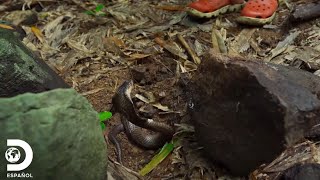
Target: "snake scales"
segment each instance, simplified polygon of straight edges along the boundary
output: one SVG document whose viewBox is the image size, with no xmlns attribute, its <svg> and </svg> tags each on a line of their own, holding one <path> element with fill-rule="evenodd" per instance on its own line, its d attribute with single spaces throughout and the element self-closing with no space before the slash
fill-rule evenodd
<svg viewBox="0 0 320 180">
<path fill-rule="evenodd" d="M 118 141 L 116 137 L 120 132 L 124 131 L 130 140 L 134 142 L 138 145 L 144 148 L 149 149 L 155 149 L 159 148 L 166 142 L 171 139 L 174 133 L 174 130 L 171 126 L 164 123 L 153 121 L 155 120 L 144 118 L 139 116 L 130 96 L 133 86 L 133 81 L 131 80 L 129 81 L 125 81 L 117 90 L 115 94 L 112 99 L 112 107 L 110 111 L 114 114 L 115 113 L 119 113 L 121 117 L 121 123 L 113 128 L 108 135 L 109 140 L 116 146 L 116 153 L 118 161 L 122 164 L 121 151 L 120 143 Z M 150 134 L 143 131 L 145 129 L 153 131 L 155 133 Z"/>
</svg>

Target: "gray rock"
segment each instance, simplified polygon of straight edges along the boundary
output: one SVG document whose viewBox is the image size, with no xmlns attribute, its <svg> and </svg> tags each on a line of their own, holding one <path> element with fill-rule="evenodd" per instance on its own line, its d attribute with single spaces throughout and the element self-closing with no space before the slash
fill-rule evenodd
<svg viewBox="0 0 320 180">
<path fill-rule="evenodd" d="M 19 39 L 19 37 L 14 35 L 14 31 L 9 30 L 0 28 L 0 97 L 10 97 L 27 92 L 37 93 L 53 89 L 60 88 L 67 88 L 69 87 L 44 61 L 40 59 L 31 52 Z"/>
<path fill-rule="evenodd" d="M 2 158 L 0 158 L 0 179 L 4 179 L 7 172 L 4 165 L 8 163 L 4 157 L 5 152 L 8 148 L 6 144 L 7 139 L 20 139 L 28 142 L 33 150 L 33 160 L 30 166 L 21 172 L 32 173 L 33 179 L 53 179 L 70 180 L 74 179 L 93 180 L 100 180 L 106 178 L 107 170 L 107 149 L 97 114 L 87 100 L 72 89 L 56 89 L 50 91 L 37 94 L 28 93 L 9 98 L 0 98 L 0 152 Z M 20 149 L 22 161 L 24 158 L 24 151 Z"/>
</svg>

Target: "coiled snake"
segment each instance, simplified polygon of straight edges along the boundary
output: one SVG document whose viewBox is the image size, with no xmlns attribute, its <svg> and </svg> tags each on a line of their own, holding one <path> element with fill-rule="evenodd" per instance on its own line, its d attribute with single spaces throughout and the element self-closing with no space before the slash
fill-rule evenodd
<svg viewBox="0 0 320 180">
<path fill-rule="evenodd" d="M 166 142 L 171 139 L 174 133 L 174 130 L 171 126 L 164 123 L 154 121 L 154 120 L 141 117 L 137 114 L 137 111 L 132 101 L 130 93 L 131 93 L 133 86 L 133 82 L 132 80 L 126 81 L 120 86 L 115 94 L 112 99 L 112 107 L 110 111 L 114 114 L 115 113 L 119 113 L 121 117 L 121 123 L 112 129 L 108 135 L 109 140 L 116 146 L 116 152 L 118 161 L 122 164 L 121 152 L 121 148 L 119 143 L 116 137 L 120 132 L 124 131 L 130 140 L 134 141 L 136 144 L 141 146 L 147 149 L 155 149 L 159 148 Z M 153 131 L 155 133 L 149 134 L 143 133 L 143 128 L 149 130 Z"/>
</svg>

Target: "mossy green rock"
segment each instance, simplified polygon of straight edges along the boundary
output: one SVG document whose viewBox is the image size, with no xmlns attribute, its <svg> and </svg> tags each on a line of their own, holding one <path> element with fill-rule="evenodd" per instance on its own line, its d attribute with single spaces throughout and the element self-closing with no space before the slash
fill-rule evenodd
<svg viewBox="0 0 320 180">
<path fill-rule="evenodd" d="M 99 122 L 98 115 L 89 102 L 82 96 L 72 89 L 57 89 L 37 94 L 27 93 L 9 98 L 0 98 L 0 145 L 0 162 L 3 166 L 0 166 L 0 179 L 5 179 L 7 171 L 4 165 L 8 164 L 4 156 L 5 152 L 9 147 L 6 146 L 7 139 L 20 139 L 27 142 L 33 150 L 33 160 L 29 167 L 22 171 L 16 173 L 31 173 L 34 179 L 39 179 L 43 180 L 48 179 L 71 180 L 75 179 L 80 180 L 98 180 L 105 179 L 107 167 L 107 148 Z M 24 158 L 24 153 L 21 149 L 21 162 Z"/>
</svg>

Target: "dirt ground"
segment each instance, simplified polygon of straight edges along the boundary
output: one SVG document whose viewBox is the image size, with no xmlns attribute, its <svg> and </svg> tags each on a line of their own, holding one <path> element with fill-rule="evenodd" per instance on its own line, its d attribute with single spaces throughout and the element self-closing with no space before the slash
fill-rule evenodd
<svg viewBox="0 0 320 180">
<path fill-rule="evenodd" d="M 14 19 L 31 18 L 26 15 L 19 16 L 13 13 L 21 13 L 22 8 L 35 10 L 38 19 L 33 23 L 20 23 L 26 32 L 24 43 L 38 54 L 60 75 L 74 88 L 88 99 L 98 112 L 110 110 L 111 104 L 111 99 L 119 85 L 126 80 L 133 79 L 135 84 L 134 97 L 135 93 L 146 96 L 152 92 L 155 101 L 163 106 L 167 106 L 170 110 L 161 110 L 136 98 L 133 99 L 137 106 L 146 109 L 140 114 L 171 124 L 190 124 L 186 111 L 187 103 L 183 92 L 179 85 L 180 76 L 191 77 L 197 66 L 180 41 L 177 36 L 181 35 L 201 59 L 212 47 L 212 29 L 219 31 L 229 54 L 235 54 L 260 61 L 268 61 L 279 64 L 288 65 L 314 72 L 320 69 L 320 19 L 293 24 L 289 22 L 290 8 L 310 1 L 299 0 L 288 1 L 289 7 L 282 3 L 272 24 L 261 27 L 252 27 L 237 24 L 234 20 L 240 13 L 230 13 L 214 18 L 204 20 L 189 17 L 184 10 L 185 5 L 190 2 L 186 0 L 145 1 L 141 0 L 85 1 L 76 0 L 64 1 L 27 1 L 4 0 L 0 5 L 0 13 L 1 19 L 10 20 L 10 15 L 14 14 Z M 145 179 L 235 179 L 225 175 L 223 170 L 209 165 L 191 133 L 160 165 L 145 177 L 139 177 Z M 136 172 L 145 166 L 158 151 L 145 151 L 129 142 L 123 133 L 119 137 L 122 146 L 124 166 Z M 110 165 L 116 161 L 115 150 L 113 145 L 107 140 Z M 115 114 L 107 124 L 106 133 L 113 127 L 120 123 L 119 115 Z M 99 4 L 103 4 L 104 8 L 94 15 L 85 14 L 85 11 L 94 9 Z M 288 37 L 286 43 L 278 44 Z M 295 37 L 289 36 L 297 32 Z"/>
</svg>

